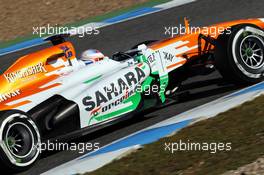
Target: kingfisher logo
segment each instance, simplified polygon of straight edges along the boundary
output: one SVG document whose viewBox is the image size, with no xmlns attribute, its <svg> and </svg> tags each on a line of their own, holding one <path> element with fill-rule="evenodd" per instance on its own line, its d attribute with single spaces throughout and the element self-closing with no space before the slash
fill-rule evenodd
<svg viewBox="0 0 264 175">
<path fill-rule="evenodd" d="M 24 68 L 15 72 L 4 74 L 5 79 L 10 83 L 14 83 L 16 80 L 28 77 L 32 75 L 34 75 L 40 73 L 45 73 L 48 71 L 45 68 L 44 63 L 39 63 L 39 64 L 32 66 Z"/>
<path fill-rule="evenodd" d="M 117 78 L 115 82 L 112 82 L 106 86 L 103 87 L 103 91 L 99 90 L 95 91 L 94 98 L 91 96 L 87 96 L 82 99 L 83 103 L 86 108 L 84 108 L 88 111 L 92 111 L 98 107 L 109 102 L 109 101 L 113 101 L 111 104 L 104 107 L 102 107 L 102 112 L 104 112 L 121 103 L 126 99 L 131 96 L 134 92 L 135 91 L 128 91 L 133 85 L 136 86 L 141 81 L 145 79 L 146 75 L 144 71 L 138 67 L 135 67 L 135 72 L 130 72 L 126 73 L 123 77 Z M 125 95 L 120 98 L 121 99 L 115 99 L 122 95 L 123 94 Z"/>
</svg>

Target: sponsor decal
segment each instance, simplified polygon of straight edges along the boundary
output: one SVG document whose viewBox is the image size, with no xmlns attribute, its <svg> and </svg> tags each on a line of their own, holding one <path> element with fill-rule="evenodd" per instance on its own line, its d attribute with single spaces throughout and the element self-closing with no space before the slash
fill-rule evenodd
<svg viewBox="0 0 264 175">
<path fill-rule="evenodd" d="M 159 51 L 155 51 L 157 52 L 154 52 L 150 55 L 147 57 L 147 61 L 149 64 L 153 64 L 152 63 L 156 64 L 154 62 L 156 61 L 156 58 L 157 56 L 162 57 L 166 60 L 172 62 L 174 61 L 172 60 L 176 58 L 173 54 L 163 51 L 164 52 Z"/>
<path fill-rule="evenodd" d="M 100 106 L 92 110 L 90 114 L 91 116 L 95 116 L 99 115 L 101 108 Z"/>
<path fill-rule="evenodd" d="M 172 62 L 175 57 L 175 56 L 170 53 L 166 52 L 163 52 L 164 55 L 164 59 L 169 61 Z"/>
<path fill-rule="evenodd" d="M 72 57 L 73 55 L 73 54 L 69 47 L 65 46 L 61 46 L 60 49 L 63 50 L 64 54 L 65 52 L 65 57 L 68 58 Z"/>
<path fill-rule="evenodd" d="M 153 53 L 147 57 L 147 63 L 151 64 L 151 63 L 155 62 L 156 58 L 155 60 L 155 53 Z"/>
<path fill-rule="evenodd" d="M 146 75 L 144 71 L 138 67 L 135 67 L 135 72 L 129 72 L 125 74 L 125 75 L 121 77 L 116 79 L 115 82 L 112 82 L 102 88 L 104 89 L 95 91 L 94 96 L 87 96 L 82 99 L 84 106 L 86 106 L 86 111 L 92 111 L 103 104 L 107 103 L 117 97 L 123 94 L 125 95 L 119 99 L 116 100 L 112 103 L 104 107 L 102 107 L 102 112 L 104 112 L 110 109 L 114 106 L 116 106 L 121 103 L 135 92 L 133 91 L 128 92 L 129 87 L 132 87 L 133 85 L 137 85 L 140 81 L 146 77 Z"/>
<path fill-rule="evenodd" d="M 71 49 L 67 46 L 62 46 L 59 48 L 65 52 L 66 52 Z"/>
<path fill-rule="evenodd" d="M 1 94 L 0 95 L 0 102 L 2 102 L 17 96 L 21 94 L 21 92 L 18 88 L 17 90 L 8 92 L 9 93 Z"/>
<path fill-rule="evenodd" d="M 130 91 L 126 90 L 125 95 L 120 98 L 116 100 L 110 104 L 103 107 L 99 106 L 100 107 L 97 107 L 91 111 L 90 115 L 93 117 L 95 116 L 95 117 L 99 115 L 101 112 L 105 112 L 122 103 L 126 100 L 131 96 L 134 94 L 135 90 L 134 88 L 134 90 L 129 92 Z"/>
<path fill-rule="evenodd" d="M 108 105 L 103 107 L 102 110 L 102 112 L 105 112 L 120 104 L 121 104 L 131 96 L 132 96 L 133 93 L 134 95 L 135 90 L 130 91 L 130 92 L 127 90 L 126 89 L 125 95 L 120 98 L 116 100 L 112 103 Z"/>
<path fill-rule="evenodd" d="M 39 63 L 39 64 L 32 66 L 19 70 L 15 72 L 4 74 L 5 79 L 10 83 L 14 83 L 17 80 L 22 78 L 26 78 L 26 77 L 40 73 L 44 73 L 47 72 L 47 71 L 44 66 L 44 63 Z"/>
</svg>

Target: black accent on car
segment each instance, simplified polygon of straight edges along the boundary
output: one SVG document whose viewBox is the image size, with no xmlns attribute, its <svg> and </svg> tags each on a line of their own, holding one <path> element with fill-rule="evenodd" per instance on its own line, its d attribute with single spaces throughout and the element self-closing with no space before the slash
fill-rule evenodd
<svg viewBox="0 0 264 175">
<path fill-rule="evenodd" d="M 35 107 L 28 112 L 30 114 L 32 118 L 37 124 L 42 135 L 43 140 L 49 139 L 62 135 L 75 131 L 80 129 L 80 113 L 78 105 L 74 102 L 66 99 L 63 97 L 59 95 L 55 95 Z"/>
<path fill-rule="evenodd" d="M 262 30 L 257 26 L 250 24 L 240 24 L 232 27 L 232 32 L 230 35 L 224 34 L 220 35 L 217 40 L 218 44 L 216 46 L 214 55 L 215 57 L 215 64 L 220 73 L 226 81 L 239 85 L 248 85 L 258 83 L 264 80 L 264 69 L 263 65 L 264 65 L 263 59 L 264 47 L 264 40 L 263 36 L 259 36 L 258 34 L 248 31 L 247 27 L 250 27 L 256 30 Z M 253 63 L 260 64 L 257 66 L 250 65 L 246 58 L 249 58 L 248 61 L 255 61 Z M 243 45 L 245 41 L 250 43 L 253 48 L 249 45 L 248 47 Z M 258 57 L 256 60 L 253 55 L 257 55 Z M 253 49 L 257 46 L 258 48 Z"/>
<path fill-rule="evenodd" d="M 54 45 L 58 45 L 65 42 L 65 38 L 69 37 L 71 35 L 69 34 L 58 34 L 60 35 L 55 35 L 45 38 L 44 41 L 52 41 L 50 42 Z"/>
</svg>

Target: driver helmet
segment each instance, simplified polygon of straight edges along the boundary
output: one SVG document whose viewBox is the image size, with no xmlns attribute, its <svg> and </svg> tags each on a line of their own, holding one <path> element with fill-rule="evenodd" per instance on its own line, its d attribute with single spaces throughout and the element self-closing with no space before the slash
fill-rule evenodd
<svg viewBox="0 0 264 175">
<path fill-rule="evenodd" d="M 85 62 L 97 62 L 103 60 L 105 58 L 104 54 L 99 51 L 95 49 L 89 49 L 85 51 L 81 54 L 81 60 Z"/>
</svg>

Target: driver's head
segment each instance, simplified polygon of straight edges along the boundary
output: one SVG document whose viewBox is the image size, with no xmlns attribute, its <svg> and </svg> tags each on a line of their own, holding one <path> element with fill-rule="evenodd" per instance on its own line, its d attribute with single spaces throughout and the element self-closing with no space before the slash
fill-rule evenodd
<svg viewBox="0 0 264 175">
<path fill-rule="evenodd" d="M 91 60 L 96 62 L 99 61 L 103 60 L 105 58 L 104 53 L 103 55 L 100 51 L 93 49 L 89 49 L 85 51 L 84 51 L 81 56 L 81 60 L 86 61 Z"/>
</svg>

